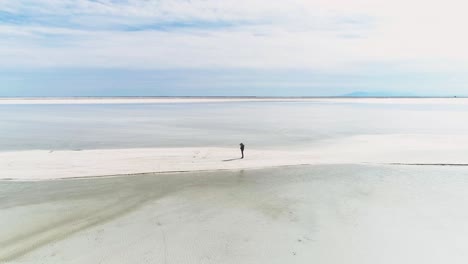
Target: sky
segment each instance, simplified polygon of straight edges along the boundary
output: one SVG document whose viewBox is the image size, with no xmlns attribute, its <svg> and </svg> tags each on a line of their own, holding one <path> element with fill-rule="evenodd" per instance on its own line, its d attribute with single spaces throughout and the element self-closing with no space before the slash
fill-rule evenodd
<svg viewBox="0 0 468 264">
<path fill-rule="evenodd" d="M 463 1 L 381 0 L 248 0 L 0 0 L 0 96 L 278 96 L 334 96 L 360 92 L 390 95 L 441 96 L 468 96 L 468 36 L 466 32 L 468 4 Z"/>
</svg>

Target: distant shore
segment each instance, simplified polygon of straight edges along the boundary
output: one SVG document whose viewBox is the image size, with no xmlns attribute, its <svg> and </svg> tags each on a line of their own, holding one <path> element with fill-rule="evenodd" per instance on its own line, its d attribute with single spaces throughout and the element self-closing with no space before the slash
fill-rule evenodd
<svg viewBox="0 0 468 264">
<path fill-rule="evenodd" d="M 456 103 L 464 104 L 468 103 L 468 98 L 464 97 L 0 97 L 0 105 L 43 104 L 122 104 L 165 103 L 209 103 L 232 102 L 327 102 L 331 103 L 338 102 L 344 103 L 348 102 L 357 103 L 407 103 L 442 104 L 450 102 L 451 104 Z"/>
</svg>

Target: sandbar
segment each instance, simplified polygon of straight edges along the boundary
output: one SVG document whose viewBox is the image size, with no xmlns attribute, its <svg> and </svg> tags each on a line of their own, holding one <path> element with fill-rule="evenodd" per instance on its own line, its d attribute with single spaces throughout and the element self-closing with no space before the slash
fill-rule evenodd
<svg viewBox="0 0 468 264">
<path fill-rule="evenodd" d="M 199 171 L 236 170 L 301 165 L 328 164 L 355 164 L 366 163 L 389 164 L 414 164 L 418 165 L 431 164 L 468 164 L 468 137 L 463 135 L 451 135 L 447 136 L 427 135 L 393 134 L 395 135 L 363 135 L 323 141 L 313 146 L 289 149 L 285 147 L 274 149 L 246 148 L 246 159 L 240 159 L 240 152 L 238 148 L 216 147 L 156 148 L 104 149 L 74 150 L 35 150 L 0 152 L 0 180 L 40 180 L 104 176 L 150 173 Z"/>
</svg>

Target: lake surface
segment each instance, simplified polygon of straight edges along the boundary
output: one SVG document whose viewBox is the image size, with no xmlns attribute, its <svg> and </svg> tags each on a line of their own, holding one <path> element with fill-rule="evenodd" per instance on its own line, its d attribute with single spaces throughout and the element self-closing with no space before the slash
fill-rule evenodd
<svg viewBox="0 0 468 264">
<path fill-rule="evenodd" d="M 0 105 L 0 151 L 15 150 L 44 149 L 48 150 L 118 148 L 210 146 L 235 146 L 240 142 L 246 143 L 249 147 L 262 148 L 292 148 L 313 146 L 323 140 L 336 139 L 357 135 L 417 134 L 426 135 L 468 135 L 468 104 L 453 103 L 448 99 L 443 103 L 434 104 L 430 99 L 420 99 L 416 102 L 400 99 L 393 103 L 378 103 L 383 99 L 374 99 L 377 103 L 327 101 L 303 102 L 233 102 L 211 103 L 141 104 L 24 105 Z"/>
<path fill-rule="evenodd" d="M 149 175 L 77 180 L 59 180 L 48 182 L 0 182 L 0 225 L 0 258 L 15 263 L 262 263 L 354 263 L 358 264 L 391 263 L 466 263 L 468 259 L 468 215 L 466 208 L 468 201 L 468 170 L 458 167 L 380 166 L 358 165 L 318 165 L 283 168 L 239 171 Z"/>
</svg>

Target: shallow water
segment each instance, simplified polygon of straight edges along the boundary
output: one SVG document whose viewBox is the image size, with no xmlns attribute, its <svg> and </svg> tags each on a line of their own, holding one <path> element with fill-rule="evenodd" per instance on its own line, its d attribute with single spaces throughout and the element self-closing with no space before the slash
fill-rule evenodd
<svg viewBox="0 0 468 264">
<path fill-rule="evenodd" d="M 429 99 L 420 99 L 417 104 L 405 101 L 398 101 L 391 104 L 325 101 L 305 102 L 245 102 L 157 104 L 121 104 L 45 105 L 0 105 L 0 151 L 10 150 L 51 149 L 85 149 L 153 147 L 222 146 L 235 146 L 240 142 L 245 142 L 247 146 L 255 148 L 304 147 L 312 146 L 322 140 L 335 139 L 356 135 L 375 134 L 380 135 L 393 134 L 468 135 L 468 123 L 462 120 L 468 120 L 468 105 L 460 104 L 431 104 Z"/>
<path fill-rule="evenodd" d="M 415 166 L 322 165 L 225 172 L 166 174 L 75 180 L 59 180 L 47 182 L 1 182 L 0 217 L 0 229 L 0 259 L 13 263 L 268 263 L 465 263 L 468 259 L 466 247 L 468 243 L 468 170 L 459 167 Z"/>
</svg>

